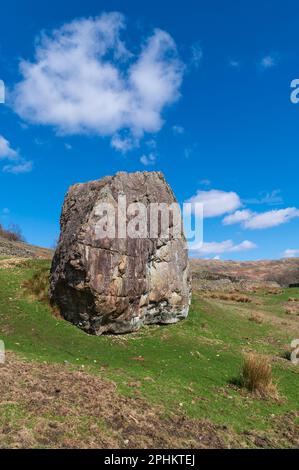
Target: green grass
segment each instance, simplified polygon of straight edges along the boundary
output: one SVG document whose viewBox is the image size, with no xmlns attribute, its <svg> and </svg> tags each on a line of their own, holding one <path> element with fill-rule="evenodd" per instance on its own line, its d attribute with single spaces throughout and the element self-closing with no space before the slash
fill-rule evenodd
<svg viewBox="0 0 299 470">
<path fill-rule="evenodd" d="M 135 392 L 131 382 L 139 382 L 141 395 L 154 404 L 163 404 L 166 413 L 181 409 L 191 417 L 199 419 L 206 418 L 217 424 L 228 425 L 237 432 L 248 430 L 271 430 L 272 420 L 291 411 L 298 411 L 298 400 L 299 368 L 281 358 L 283 351 L 299 333 L 298 328 L 296 336 L 283 325 L 266 322 L 258 324 L 249 320 L 250 314 L 257 308 L 255 304 L 238 305 L 211 300 L 202 300 L 198 294 L 194 296 L 188 320 L 172 326 L 157 326 L 147 327 L 136 333 L 123 336 L 89 336 L 64 320 L 57 320 L 47 305 L 29 297 L 22 286 L 40 268 L 45 269 L 48 261 L 29 261 L 24 266 L 11 269 L 0 269 L 0 339 L 4 339 L 7 349 L 14 351 L 31 360 L 61 363 L 66 361 L 77 366 L 82 364 L 89 373 L 100 374 L 116 382 L 120 392 L 129 395 Z M 249 350 L 278 358 L 273 367 L 274 376 L 283 399 L 276 401 L 258 399 L 229 385 L 240 373 L 243 352 Z M 280 295 L 254 295 L 263 302 L 257 309 L 280 319 L 283 314 L 283 305 L 289 297 L 299 296 L 299 289 L 291 289 Z"/>
</svg>

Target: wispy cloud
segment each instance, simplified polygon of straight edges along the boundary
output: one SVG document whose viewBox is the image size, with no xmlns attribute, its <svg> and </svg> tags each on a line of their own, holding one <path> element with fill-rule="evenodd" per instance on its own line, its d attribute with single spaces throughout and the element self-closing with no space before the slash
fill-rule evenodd
<svg viewBox="0 0 299 470">
<path fill-rule="evenodd" d="M 20 154 L 19 151 L 14 149 L 11 145 L 9 141 L 0 135 L 0 160 L 6 160 L 11 163 L 5 165 L 2 169 L 3 172 L 16 174 L 25 173 L 31 171 L 33 167 L 33 162 L 25 160 Z"/>
<path fill-rule="evenodd" d="M 12 165 L 7 165 L 3 167 L 3 172 L 8 173 L 14 174 L 16 175 L 20 174 L 27 173 L 31 172 L 33 168 L 33 162 L 31 161 L 23 161 L 19 163 Z"/>
<path fill-rule="evenodd" d="M 179 135 L 184 134 L 185 130 L 183 129 L 185 128 L 179 125 L 174 125 L 172 128 L 173 132 L 175 135 Z"/>
<path fill-rule="evenodd" d="M 153 153 L 148 154 L 150 155 L 145 155 L 145 154 L 141 156 L 140 161 L 143 165 L 147 166 L 154 165 L 156 161 L 156 155 Z"/>
<path fill-rule="evenodd" d="M 201 44 L 199 41 L 196 41 L 191 47 L 191 65 L 192 65 L 197 68 L 198 68 L 202 60 L 203 56 L 203 52 Z"/>
<path fill-rule="evenodd" d="M 189 147 L 186 147 L 184 150 L 184 157 L 187 159 L 189 159 L 193 152 L 193 148 Z"/>
<path fill-rule="evenodd" d="M 260 205 L 274 205 L 281 204 L 283 203 L 283 199 L 281 195 L 281 190 L 277 189 L 270 192 L 268 192 L 264 191 L 260 193 L 258 198 L 246 199 L 243 200 L 244 205 L 245 204 Z"/>
<path fill-rule="evenodd" d="M 262 68 L 263 69 L 268 69 L 272 68 L 277 65 L 278 60 L 277 59 L 274 55 L 265 55 L 261 60 L 259 64 Z"/>
<path fill-rule="evenodd" d="M 19 154 L 17 150 L 13 149 L 9 141 L 2 136 L 0 134 L 0 159 L 15 160 L 16 160 L 19 158 Z"/>
<path fill-rule="evenodd" d="M 152 149 L 156 149 L 157 145 L 157 141 L 156 143 L 155 139 L 151 139 L 147 141 L 145 142 L 147 143 L 145 143 L 148 148 Z"/>
<path fill-rule="evenodd" d="M 221 242 L 209 242 L 205 243 L 197 249 L 192 247 L 192 251 L 199 255 L 218 255 L 226 253 L 234 253 L 251 250 L 257 248 L 256 244 L 248 240 L 245 240 L 239 244 L 234 244 L 233 240 L 228 240 Z"/>
<path fill-rule="evenodd" d="M 246 209 L 242 211 L 238 211 L 233 214 L 226 216 L 223 220 L 223 225 L 232 225 L 237 223 L 241 223 L 243 228 L 252 230 L 257 229 L 265 229 L 275 227 L 290 222 L 292 219 L 299 218 L 299 209 L 292 207 L 291 208 L 279 209 L 269 211 L 260 213 L 255 212 Z"/>
<path fill-rule="evenodd" d="M 43 34 L 36 43 L 35 58 L 33 62 L 22 60 L 20 64 L 20 71 L 23 78 L 16 86 L 12 95 L 14 110 L 25 120 L 32 123 L 53 126 L 59 134 L 92 134 L 112 137 L 112 146 L 124 153 L 137 145 L 145 133 L 157 133 L 163 125 L 162 113 L 165 107 L 176 101 L 180 96 L 180 87 L 183 78 L 184 66 L 178 56 L 175 42 L 167 32 L 157 29 L 140 47 L 139 54 L 134 55 L 129 52 L 121 37 L 125 28 L 125 18 L 121 13 L 103 13 L 97 18 L 84 18 L 67 23 L 49 35 Z"/>
<path fill-rule="evenodd" d="M 240 66 L 240 62 L 236 60 L 230 60 L 229 62 L 229 66 L 235 69 L 238 69 Z"/>
<path fill-rule="evenodd" d="M 293 258 L 299 256 L 299 249 L 286 249 L 283 254 L 283 257 L 286 258 Z"/>
<path fill-rule="evenodd" d="M 204 179 L 200 181 L 200 185 L 203 186 L 209 186 L 211 185 L 211 181 L 208 179 Z"/>
</svg>

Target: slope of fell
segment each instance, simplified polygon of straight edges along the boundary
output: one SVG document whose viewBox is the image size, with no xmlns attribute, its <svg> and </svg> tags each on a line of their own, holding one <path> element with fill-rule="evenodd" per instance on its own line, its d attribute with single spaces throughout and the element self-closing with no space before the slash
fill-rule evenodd
<svg viewBox="0 0 299 470">
<path fill-rule="evenodd" d="M 0 259 L 3 258 L 14 257 L 23 258 L 46 259 L 51 259 L 53 254 L 52 250 L 45 248 L 40 247 L 21 242 L 10 241 L 0 237 Z"/>
<path fill-rule="evenodd" d="M 190 259 L 192 278 L 196 281 L 202 280 L 211 281 L 222 281 L 223 283 L 232 284 L 242 281 L 246 281 L 258 287 L 270 286 L 271 284 L 286 288 L 291 287 L 299 287 L 299 258 L 289 258 L 291 259 L 253 261 L 243 262 L 214 260 Z"/>
</svg>

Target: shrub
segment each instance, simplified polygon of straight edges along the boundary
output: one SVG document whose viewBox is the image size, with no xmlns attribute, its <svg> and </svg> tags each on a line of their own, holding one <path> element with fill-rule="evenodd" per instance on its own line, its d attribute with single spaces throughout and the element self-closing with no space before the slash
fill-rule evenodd
<svg viewBox="0 0 299 470">
<path fill-rule="evenodd" d="M 276 386 L 273 382 L 272 377 L 272 368 L 270 363 L 265 357 L 250 353 L 252 354 L 245 355 L 243 364 L 241 378 L 241 385 L 251 392 L 255 393 L 263 397 L 277 397 L 277 390 Z"/>
<path fill-rule="evenodd" d="M 12 225 L 7 229 L 5 229 L 0 223 L 0 238 L 2 238 L 6 239 L 10 241 L 16 241 L 14 242 L 20 241 L 24 241 L 24 238 L 21 232 L 21 230 L 18 226 L 14 224 Z"/>
</svg>

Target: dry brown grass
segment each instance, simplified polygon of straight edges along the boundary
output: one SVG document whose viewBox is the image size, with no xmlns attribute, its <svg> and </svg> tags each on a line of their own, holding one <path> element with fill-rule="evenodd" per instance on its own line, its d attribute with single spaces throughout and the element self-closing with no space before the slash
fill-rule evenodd
<svg viewBox="0 0 299 470">
<path fill-rule="evenodd" d="M 299 313 L 299 305 L 295 303 L 296 304 L 286 305 L 285 309 L 285 313 L 289 315 L 298 315 Z"/>
<path fill-rule="evenodd" d="M 241 385 L 251 392 L 263 397 L 277 398 L 278 396 L 277 386 L 273 383 L 272 372 L 272 368 L 267 358 L 263 356 L 258 355 L 251 353 L 245 355 L 242 369 L 241 380 Z"/>
<path fill-rule="evenodd" d="M 272 288 L 268 288 L 266 292 L 266 294 L 271 295 L 281 295 L 283 292 L 283 290 L 279 288 L 274 287 Z"/>
<path fill-rule="evenodd" d="M 248 296 L 243 294 L 235 293 L 214 292 L 213 292 L 208 294 L 208 297 L 213 299 L 217 299 L 225 301 L 229 301 L 243 303 L 248 303 L 252 302 L 252 299 Z"/>
<path fill-rule="evenodd" d="M 260 314 L 256 313 L 252 313 L 250 317 L 249 316 L 249 320 L 258 324 L 262 324 L 263 322 L 263 318 Z"/>
<path fill-rule="evenodd" d="M 11 353 L 8 353 L 5 365 L 0 365 L 1 378 L 0 385 L 0 448 L 101 448 L 105 449 L 130 448 L 218 448 L 225 447 L 225 443 L 222 439 L 223 431 L 221 426 L 216 426 L 206 420 L 194 420 L 189 418 L 180 410 L 166 417 L 164 408 L 151 405 L 136 393 L 133 397 L 122 396 L 117 389 L 116 384 L 98 375 L 90 375 L 81 369 L 66 365 L 45 364 L 23 361 Z"/>
<path fill-rule="evenodd" d="M 24 265 L 29 260 L 26 258 L 18 258 L 14 257 L 16 258 L 11 258 L 0 260 L 0 269 L 11 269 Z"/>
</svg>

